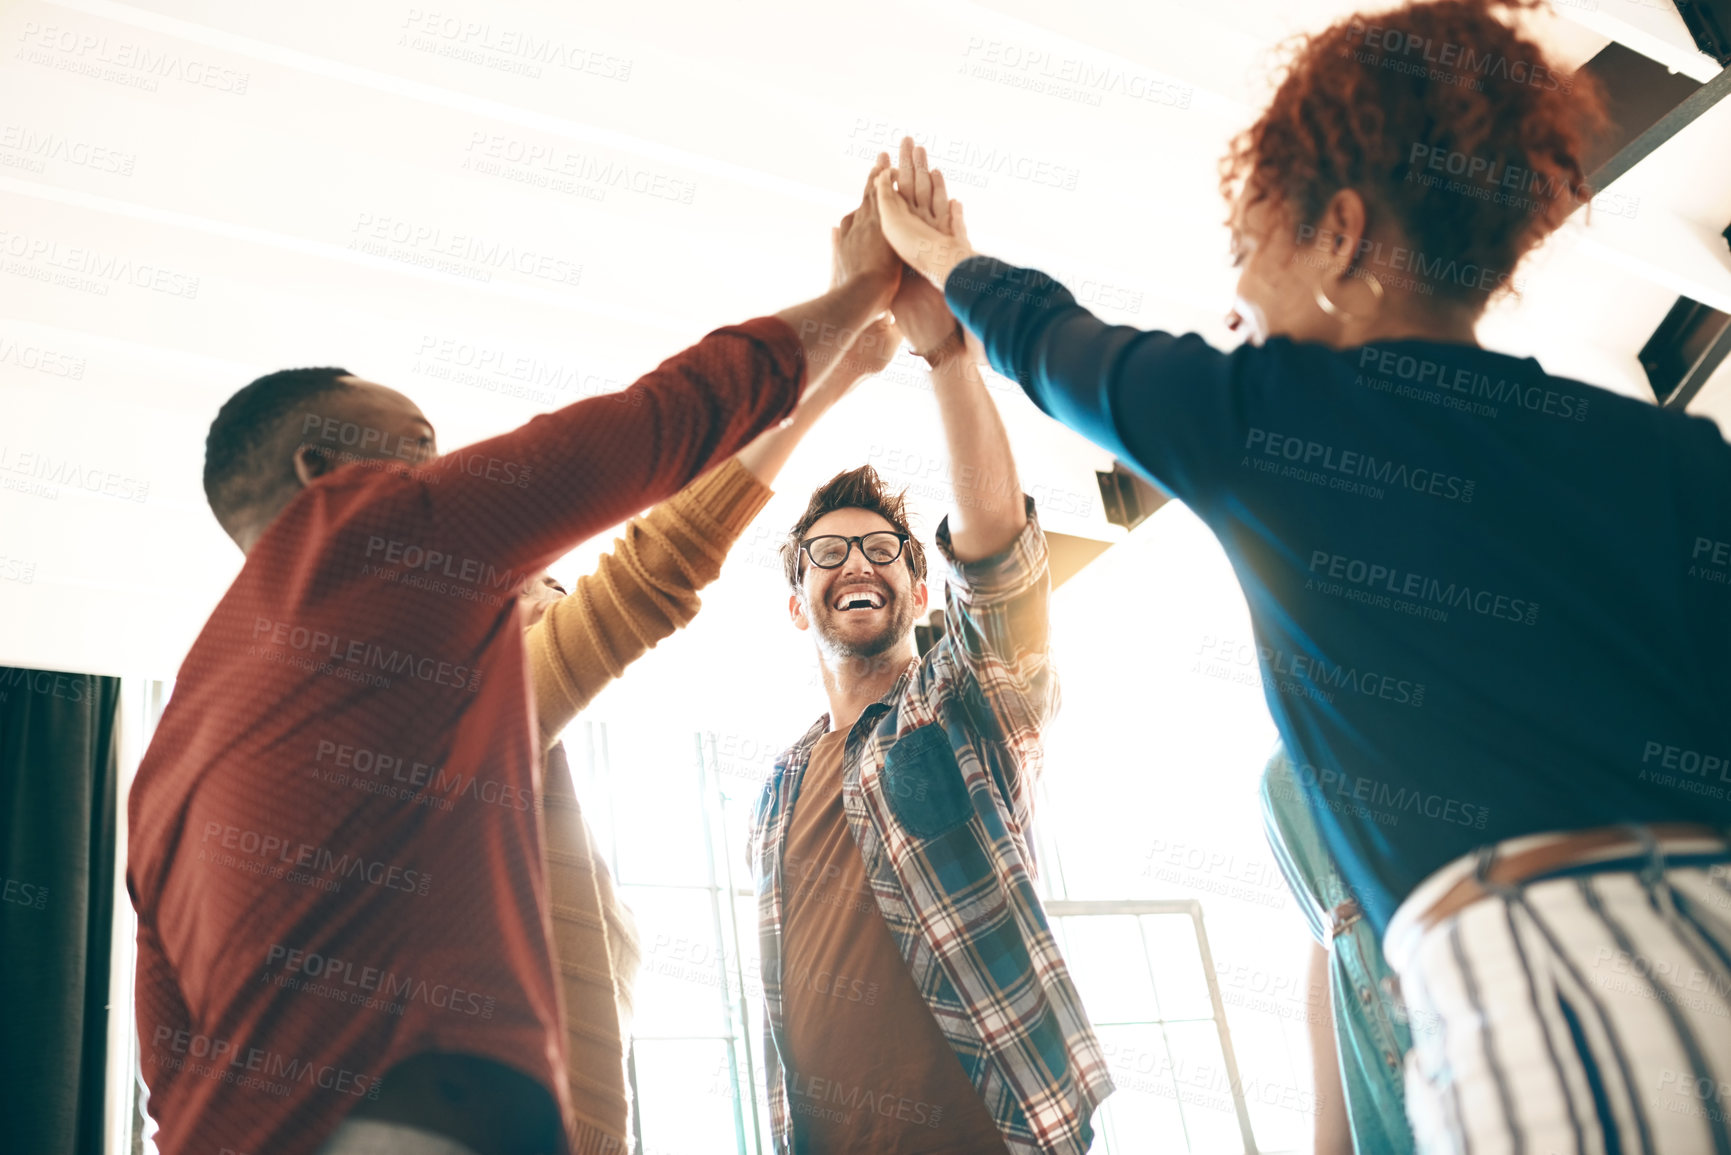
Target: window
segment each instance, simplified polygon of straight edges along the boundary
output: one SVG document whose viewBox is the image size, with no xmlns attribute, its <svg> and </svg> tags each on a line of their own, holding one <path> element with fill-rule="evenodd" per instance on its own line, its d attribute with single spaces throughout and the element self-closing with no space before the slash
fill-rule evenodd
<svg viewBox="0 0 1731 1155">
<path fill-rule="evenodd" d="M 565 734 L 578 793 L 626 901 L 635 909 L 644 960 L 636 988 L 632 1073 L 638 1133 L 644 1155 L 714 1155 L 725 1135 L 740 1155 L 773 1151 L 765 1102 L 756 900 L 745 857 L 749 817 L 776 749 L 731 749 L 711 735 L 680 735 L 582 720 Z M 1056 934 L 1096 1026 L 1119 1090 L 1096 1116 L 1096 1153 L 1126 1155 L 1154 1151 L 1237 1152 L 1255 1150 L 1198 901 L 1181 899 L 1046 903 Z"/>
</svg>

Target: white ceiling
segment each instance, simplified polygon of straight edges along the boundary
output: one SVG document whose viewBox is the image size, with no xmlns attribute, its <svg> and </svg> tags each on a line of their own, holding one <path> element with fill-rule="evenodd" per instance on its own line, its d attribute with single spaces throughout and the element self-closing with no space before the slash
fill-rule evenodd
<svg viewBox="0 0 1731 1155">
<path fill-rule="evenodd" d="M 565 399 L 512 398 L 502 362 L 613 389 L 713 327 L 815 295 L 826 284 L 828 227 L 856 201 L 870 156 L 911 132 L 943 160 L 979 247 L 1057 272 L 1115 321 L 1197 331 L 1222 344 L 1231 286 L 1214 161 L 1266 94 L 1269 51 L 1285 34 L 1322 24 L 1354 6 L 1320 1 L 907 3 L 836 8 L 762 0 L 591 6 L 500 0 L 415 5 L 356 0 L 301 0 L 291 5 L 209 0 L 12 0 L 0 16 L 0 317 L 0 663 L 169 676 L 241 559 L 207 513 L 199 484 L 204 430 L 222 400 L 255 375 L 288 365 L 337 364 L 409 392 L 432 417 L 447 448 L 511 427 Z M 1532 261 L 1524 300 L 1500 309 L 1480 330 L 1485 342 L 1625 393 L 1646 390 L 1634 354 L 1679 292 L 1731 311 L 1731 258 L 1717 232 L 1731 221 L 1731 101 L 1623 178 L 1618 215 L 1573 222 Z M 928 535 L 945 506 L 942 443 L 922 374 L 902 363 L 855 394 L 800 450 L 754 536 L 764 545 L 818 480 L 865 459 L 911 484 Z M 1026 487 L 1042 499 L 1048 528 L 1110 539 L 1091 474 L 1110 460 L 998 384 Z M 1648 2 L 1597 0 L 1539 28 L 1563 62 L 1584 61 L 1611 35 L 1695 73 L 1711 68 Z M 429 270 L 434 236 L 535 253 L 546 276 L 470 262 Z M 29 480 L 33 460 L 77 470 L 123 496 Z M 1731 415 L 1731 374 L 1720 373 L 1696 408 Z M 1026 87 L 1044 71 L 1091 76 L 1059 94 Z M 574 578 L 607 543 L 591 542 L 555 572 Z M 531 42 L 570 64 L 520 70 Z M 734 585 L 775 598 L 772 568 Z M 573 180 L 512 159 L 530 152 Z"/>
</svg>

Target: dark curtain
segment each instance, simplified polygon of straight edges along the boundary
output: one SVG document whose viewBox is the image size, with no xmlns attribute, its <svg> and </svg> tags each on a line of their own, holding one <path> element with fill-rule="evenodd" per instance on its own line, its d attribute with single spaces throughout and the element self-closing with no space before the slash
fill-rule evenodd
<svg viewBox="0 0 1731 1155">
<path fill-rule="evenodd" d="M 32 1155 L 101 1155 L 117 806 L 119 679 L 0 666 L 0 870 L 4 874 L 0 908 L 0 1148 Z"/>
</svg>

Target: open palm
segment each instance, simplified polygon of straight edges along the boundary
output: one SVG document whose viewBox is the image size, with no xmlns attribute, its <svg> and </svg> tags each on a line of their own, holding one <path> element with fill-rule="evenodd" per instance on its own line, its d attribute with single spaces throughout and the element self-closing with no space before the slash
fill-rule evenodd
<svg viewBox="0 0 1731 1155">
<path fill-rule="evenodd" d="M 891 304 L 891 311 L 898 327 L 917 352 L 929 352 L 949 338 L 957 324 L 939 289 L 926 279 L 904 268 L 900 284 Z M 959 217 L 960 204 L 949 200 L 942 173 L 929 168 L 925 148 L 914 148 L 911 139 L 904 138 L 900 150 L 899 163 L 895 170 L 896 190 L 905 204 L 924 224 L 949 236 Z"/>
</svg>

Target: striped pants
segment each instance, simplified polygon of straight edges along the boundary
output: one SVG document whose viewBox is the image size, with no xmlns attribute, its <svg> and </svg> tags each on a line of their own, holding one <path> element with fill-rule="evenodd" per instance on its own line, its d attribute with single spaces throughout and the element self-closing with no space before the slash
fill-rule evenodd
<svg viewBox="0 0 1731 1155">
<path fill-rule="evenodd" d="M 1489 885 L 1494 892 L 1427 930 L 1406 934 L 1397 948 L 1391 924 L 1390 954 L 1411 1019 L 1413 1043 L 1406 1065 L 1406 1107 L 1421 1151 L 1435 1155 L 1685 1155 L 1731 1155 L 1731 868 L 1724 854 L 1665 862 L 1656 851 L 1647 859 L 1514 886 Z"/>
</svg>

